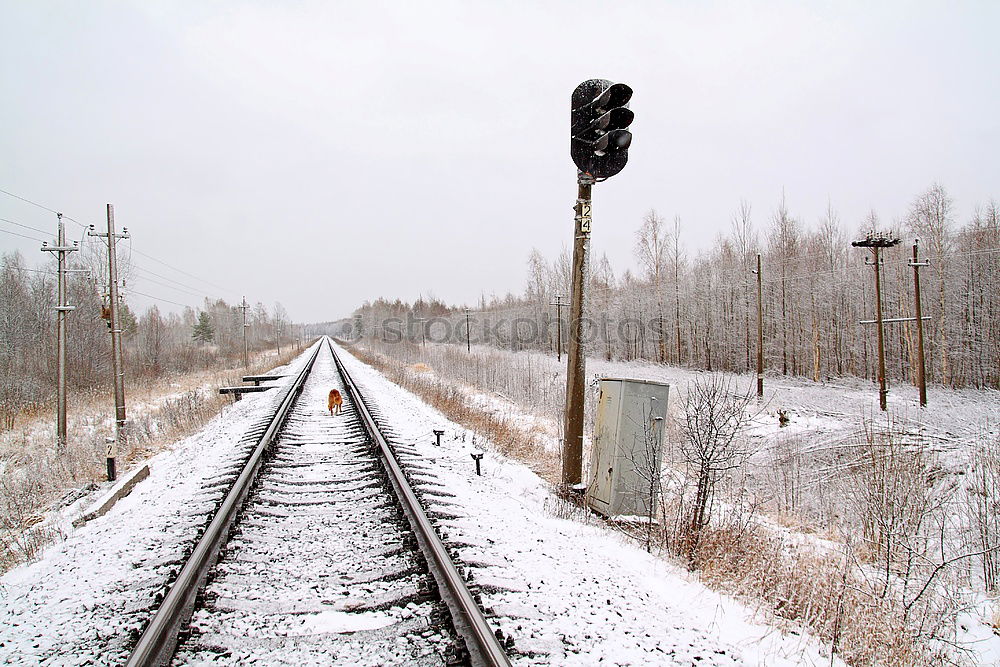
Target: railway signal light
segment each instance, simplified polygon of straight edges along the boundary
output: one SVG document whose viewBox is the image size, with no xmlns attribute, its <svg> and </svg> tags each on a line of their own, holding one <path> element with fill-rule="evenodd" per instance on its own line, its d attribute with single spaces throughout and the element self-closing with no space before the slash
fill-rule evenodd
<svg viewBox="0 0 1000 667">
<path fill-rule="evenodd" d="M 633 121 L 634 113 L 627 107 L 633 92 L 626 84 L 600 79 L 591 79 L 580 84 L 574 91 L 572 97 L 571 130 L 571 157 L 581 172 L 589 174 L 597 179 L 606 179 L 620 172 L 626 166 L 632 135 L 628 128 Z"/>
<path fill-rule="evenodd" d="M 582 478 L 582 451 L 584 412 L 586 352 L 583 337 L 583 297 L 587 259 L 587 248 L 591 231 L 591 218 L 592 185 L 598 180 L 604 180 L 619 173 L 626 165 L 632 138 L 629 128 L 635 117 L 628 107 L 633 91 L 628 85 L 601 79 L 590 79 L 578 85 L 571 96 L 571 156 L 577 167 L 578 196 L 576 201 L 574 227 L 574 245 L 572 265 L 569 342 L 567 361 L 562 468 L 562 488 L 566 493 L 579 489 Z"/>
</svg>

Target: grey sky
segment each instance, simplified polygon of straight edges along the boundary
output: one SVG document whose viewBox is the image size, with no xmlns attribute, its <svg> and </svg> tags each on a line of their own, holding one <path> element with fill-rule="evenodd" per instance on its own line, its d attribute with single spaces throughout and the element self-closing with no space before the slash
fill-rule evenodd
<svg viewBox="0 0 1000 667">
<path fill-rule="evenodd" d="M 135 248 L 229 290 L 222 291 L 137 256 L 138 264 L 228 300 L 281 301 L 296 321 L 330 320 L 379 295 L 409 299 L 429 292 L 447 301 L 474 303 L 480 294 L 521 290 L 532 245 L 551 258 L 570 242 L 576 173 L 568 153 L 569 95 L 581 80 L 601 76 L 633 86 L 634 138 L 629 165 L 620 175 L 595 187 L 593 251 L 607 252 L 618 270 L 631 266 L 633 235 L 647 209 L 681 217 L 683 239 L 692 251 L 709 246 L 742 197 L 751 201 L 757 228 L 765 228 L 784 188 L 790 212 L 808 226 L 816 223 L 830 201 L 852 229 L 874 208 L 886 222 L 904 213 L 911 199 L 935 180 L 949 188 L 963 223 L 976 205 L 1000 196 L 999 46 L 1000 3 L 402 2 L 1 2 L 0 7 L 0 187 L 103 226 L 104 202 L 115 203 L 118 224 L 129 226 Z M 0 194 L 0 216 L 49 229 L 55 217 Z M 0 233 L 0 250 L 21 249 L 31 263 L 43 260 L 35 242 Z M 139 281 L 134 289 L 196 306 L 199 298 Z M 142 309 L 151 301 L 133 294 L 129 301 Z"/>
</svg>

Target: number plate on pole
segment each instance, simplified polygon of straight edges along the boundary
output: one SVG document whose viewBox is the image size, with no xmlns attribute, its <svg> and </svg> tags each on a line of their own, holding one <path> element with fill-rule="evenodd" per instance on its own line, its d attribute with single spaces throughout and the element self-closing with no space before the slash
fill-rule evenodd
<svg viewBox="0 0 1000 667">
<path fill-rule="evenodd" d="M 591 223 L 592 219 L 591 210 L 591 203 L 583 200 L 580 204 L 580 229 L 581 233 L 591 233 Z"/>
</svg>

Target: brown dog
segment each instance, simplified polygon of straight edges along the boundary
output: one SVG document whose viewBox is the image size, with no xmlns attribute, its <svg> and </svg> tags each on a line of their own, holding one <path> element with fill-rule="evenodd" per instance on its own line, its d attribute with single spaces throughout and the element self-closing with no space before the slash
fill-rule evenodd
<svg viewBox="0 0 1000 667">
<path fill-rule="evenodd" d="M 341 413 L 343 402 L 343 398 L 340 392 L 336 389 L 332 389 L 329 393 L 328 404 L 328 408 L 331 415 L 338 415 Z"/>
</svg>

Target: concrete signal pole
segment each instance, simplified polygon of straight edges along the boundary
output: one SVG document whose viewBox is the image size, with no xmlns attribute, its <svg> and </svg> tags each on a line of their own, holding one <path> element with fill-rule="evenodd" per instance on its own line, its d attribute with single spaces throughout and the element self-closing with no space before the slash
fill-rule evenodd
<svg viewBox="0 0 1000 667">
<path fill-rule="evenodd" d="M 866 260 L 867 264 L 873 266 L 875 278 L 876 306 L 877 339 L 878 353 L 878 374 L 880 390 L 880 407 L 882 411 L 887 411 L 887 394 L 884 349 L 884 327 L 881 302 L 880 267 L 881 262 L 880 255 L 880 249 L 892 247 L 901 243 L 899 238 L 891 238 L 887 235 L 870 232 L 864 240 L 851 242 L 854 247 L 867 247 L 871 249 L 874 257 L 873 261 Z"/>
<path fill-rule="evenodd" d="M 58 253 L 58 269 L 57 302 L 55 309 L 57 313 L 57 419 L 56 424 L 57 450 L 61 452 L 65 449 L 67 442 L 66 332 L 65 319 L 67 312 L 74 310 L 75 306 L 66 305 L 66 253 L 80 250 L 75 242 L 70 247 L 66 244 L 64 223 L 62 213 L 57 213 L 58 224 L 57 233 L 57 246 L 51 247 L 44 242 L 41 251 Z"/>
<path fill-rule="evenodd" d="M 112 362 L 115 402 L 115 439 L 108 442 L 106 455 L 108 481 L 116 480 L 116 460 L 119 450 L 124 449 L 124 428 L 126 420 L 126 412 L 124 382 L 124 372 L 121 336 L 122 332 L 119 308 L 118 277 L 116 251 L 116 240 L 130 238 L 126 228 L 119 234 L 115 232 L 114 212 L 113 205 L 109 203 L 107 207 L 107 234 L 100 234 L 90 231 L 89 235 L 108 239 L 110 316 L 109 323 L 112 345 Z"/>
</svg>

